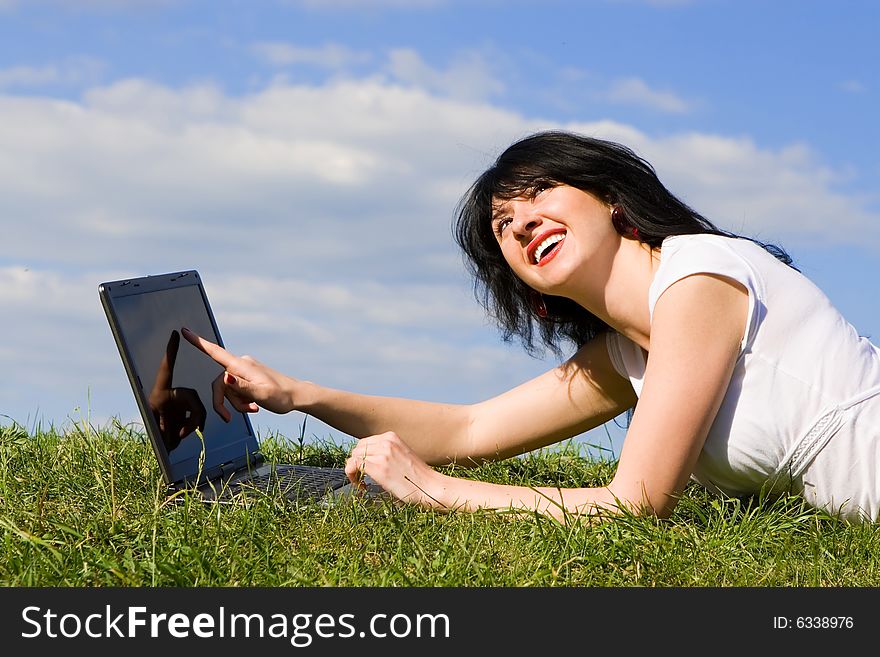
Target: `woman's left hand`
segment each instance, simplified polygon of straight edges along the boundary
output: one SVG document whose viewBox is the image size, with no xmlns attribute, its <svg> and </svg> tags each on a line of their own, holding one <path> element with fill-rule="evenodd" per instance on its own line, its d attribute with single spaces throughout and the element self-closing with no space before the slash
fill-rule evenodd
<svg viewBox="0 0 880 657">
<path fill-rule="evenodd" d="M 418 457 L 412 449 L 408 447 L 396 433 L 391 431 L 360 439 L 351 452 L 345 466 L 345 471 L 349 479 L 356 485 L 362 482 L 364 475 L 368 475 L 386 491 L 396 498 L 404 502 L 434 509 L 442 510 L 446 508 L 437 497 L 442 487 L 443 476 Z"/>
</svg>

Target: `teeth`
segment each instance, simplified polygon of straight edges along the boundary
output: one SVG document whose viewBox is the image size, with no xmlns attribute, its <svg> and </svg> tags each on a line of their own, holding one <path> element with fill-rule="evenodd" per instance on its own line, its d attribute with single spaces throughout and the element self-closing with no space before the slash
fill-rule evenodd
<svg viewBox="0 0 880 657">
<path fill-rule="evenodd" d="M 563 240 L 565 237 L 565 233 L 557 233 L 550 236 L 543 240 L 537 247 L 534 252 L 534 259 L 536 264 L 540 261 L 542 253 L 548 248 L 554 244 Z"/>
</svg>

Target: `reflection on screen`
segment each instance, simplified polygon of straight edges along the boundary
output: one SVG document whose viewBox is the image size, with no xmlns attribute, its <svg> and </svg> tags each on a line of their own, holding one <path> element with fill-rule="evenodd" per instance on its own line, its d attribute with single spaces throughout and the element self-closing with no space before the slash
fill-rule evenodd
<svg viewBox="0 0 880 657">
<path fill-rule="evenodd" d="M 157 426 L 171 465 L 198 459 L 202 445 L 195 429 L 202 431 L 208 453 L 242 441 L 252 434 L 243 414 L 232 411 L 232 420 L 228 424 L 217 414 L 212 405 L 212 383 L 224 369 L 180 336 L 180 328 L 185 326 L 211 341 L 218 341 L 197 284 L 177 288 L 118 297 L 113 301 L 120 329 L 125 338 L 145 404 Z"/>
</svg>

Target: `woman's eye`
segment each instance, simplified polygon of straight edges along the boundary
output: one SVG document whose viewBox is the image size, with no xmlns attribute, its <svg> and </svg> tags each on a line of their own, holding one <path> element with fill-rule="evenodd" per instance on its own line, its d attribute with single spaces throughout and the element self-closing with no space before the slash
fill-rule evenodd
<svg viewBox="0 0 880 657">
<path fill-rule="evenodd" d="M 550 188 L 552 186 L 548 183 L 543 182 L 535 185 L 533 192 L 534 196 L 536 196 Z"/>
<path fill-rule="evenodd" d="M 498 221 L 496 225 L 496 233 L 500 236 L 505 228 L 511 223 L 511 218 L 503 218 Z"/>
</svg>

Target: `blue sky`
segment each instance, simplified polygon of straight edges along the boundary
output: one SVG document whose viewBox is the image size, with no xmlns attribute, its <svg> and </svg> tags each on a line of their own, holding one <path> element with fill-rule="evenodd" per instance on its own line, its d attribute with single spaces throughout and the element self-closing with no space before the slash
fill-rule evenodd
<svg viewBox="0 0 880 657">
<path fill-rule="evenodd" d="M 0 0 L 0 215 L 5 237 L 0 246 L 0 368 L 0 414 L 24 424 L 69 422 L 88 412 L 97 423 L 114 416 L 132 420 L 137 412 L 96 296 L 102 280 L 193 268 L 201 271 L 227 344 L 294 375 L 353 390 L 457 402 L 476 401 L 505 389 L 555 364 L 526 357 L 516 345 L 503 345 L 475 302 L 449 231 L 455 203 L 475 176 L 510 142 L 534 130 L 561 127 L 627 143 L 654 164 L 667 187 L 725 228 L 783 244 L 863 335 L 880 336 L 880 228 L 877 42 L 880 8 L 876 2 L 673 0 L 596 0 L 548 2 L 428 0 L 229 1 L 171 0 Z M 295 433 L 301 418 L 260 414 L 254 421 L 261 430 Z"/>
</svg>

